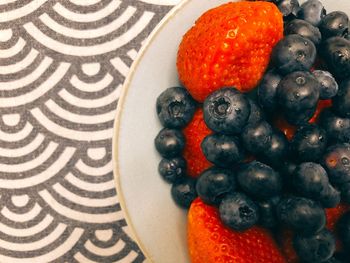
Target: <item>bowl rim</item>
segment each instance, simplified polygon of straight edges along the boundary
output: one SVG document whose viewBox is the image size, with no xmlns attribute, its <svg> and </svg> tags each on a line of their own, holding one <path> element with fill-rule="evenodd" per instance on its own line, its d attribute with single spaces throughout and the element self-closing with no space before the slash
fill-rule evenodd
<svg viewBox="0 0 350 263">
<path fill-rule="evenodd" d="M 151 258 L 150 253 L 146 249 L 143 243 L 137 233 L 133 224 L 126 205 L 122 189 L 120 185 L 121 174 L 119 168 L 119 147 L 120 124 L 121 117 L 123 113 L 125 101 L 129 90 L 132 79 L 139 64 L 149 47 L 153 42 L 156 37 L 160 32 L 168 23 L 174 16 L 190 2 L 194 0 L 182 0 L 170 10 L 156 26 L 148 37 L 138 53 L 138 54 L 132 65 L 129 70 L 128 74 L 124 81 L 124 83 L 121 88 L 121 93 L 119 98 L 113 127 L 112 146 L 112 152 L 113 174 L 117 192 L 119 203 L 124 214 L 124 218 L 126 221 L 129 229 L 129 233 L 134 240 L 137 244 L 145 256 L 147 262 L 154 262 Z"/>
</svg>

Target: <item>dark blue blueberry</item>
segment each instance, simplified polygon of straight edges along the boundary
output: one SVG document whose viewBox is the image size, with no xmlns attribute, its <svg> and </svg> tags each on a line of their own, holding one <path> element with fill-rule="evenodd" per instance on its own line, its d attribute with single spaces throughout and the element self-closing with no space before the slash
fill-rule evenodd
<svg viewBox="0 0 350 263">
<path fill-rule="evenodd" d="M 253 161 L 253 162 L 243 165 L 239 171 L 237 175 L 237 179 L 238 183 L 244 192 L 259 199 L 266 199 L 275 196 L 279 195 L 282 189 L 282 181 L 280 176 L 278 172 L 277 172 L 269 166 L 257 161 Z"/>
<path fill-rule="evenodd" d="M 310 108 L 298 111 L 288 110 L 290 111 L 284 111 L 285 117 L 285 118 L 289 124 L 296 125 L 303 125 L 307 124 L 310 119 L 314 116 L 316 109 L 316 105 L 314 108 Z"/>
<path fill-rule="evenodd" d="M 277 196 L 267 200 L 259 201 L 257 203 L 259 210 L 259 224 L 267 228 L 272 228 L 277 226 L 276 207 L 280 201 L 280 197 Z"/>
<path fill-rule="evenodd" d="M 258 208 L 256 204 L 247 196 L 245 194 L 236 192 L 228 195 L 224 198 L 220 204 L 219 209 L 220 218 L 225 225 L 237 231 L 243 231 L 251 227 L 258 222 L 259 216 Z"/>
<path fill-rule="evenodd" d="M 330 110 L 325 110 L 320 114 L 319 124 L 326 132 L 329 141 L 342 143 L 345 142 L 345 143 L 350 142 L 350 119 L 337 116 Z"/>
<path fill-rule="evenodd" d="M 316 47 L 312 41 L 297 34 L 288 35 L 278 42 L 274 48 L 272 52 L 272 63 L 277 69 L 280 73 L 285 75 L 295 71 L 309 70 L 315 61 L 316 57 Z"/>
<path fill-rule="evenodd" d="M 244 129 L 241 136 L 244 147 L 249 151 L 254 154 L 256 154 L 260 153 L 266 149 L 270 145 L 273 132 L 271 125 L 265 121 L 262 121 L 258 123 L 257 124 L 247 125 Z"/>
<path fill-rule="evenodd" d="M 199 197 L 206 203 L 210 205 L 219 205 L 222 199 L 226 194 L 235 190 L 235 181 L 234 176 L 230 170 L 213 167 L 208 169 L 201 174 L 197 181 L 196 188 Z"/>
<path fill-rule="evenodd" d="M 164 180 L 170 183 L 174 183 L 177 180 L 185 176 L 186 168 L 186 162 L 184 158 L 180 157 L 175 157 L 173 158 L 168 158 L 170 159 L 163 158 L 159 164 L 158 166 L 158 170 L 160 174 Z"/>
<path fill-rule="evenodd" d="M 324 209 L 316 202 L 310 199 L 305 198 L 301 197 L 291 197 L 284 197 L 279 203 L 277 207 L 277 215 L 281 223 L 291 228 L 301 234 L 308 235 L 314 234 L 324 228 L 326 222 L 326 218 Z"/>
<path fill-rule="evenodd" d="M 334 187 L 330 184 L 330 186 L 326 191 L 324 195 L 321 200 L 323 207 L 328 208 L 333 208 L 337 206 L 341 201 L 341 193 L 338 189 Z"/>
<path fill-rule="evenodd" d="M 341 252 L 336 252 L 335 254 L 334 252 L 334 256 L 330 259 L 334 259 L 334 261 L 326 261 L 326 263 L 348 263 L 349 255 L 345 254 L 347 253 Z"/>
<path fill-rule="evenodd" d="M 330 231 L 326 229 L 322 229 L 321 231 L 315 234 L 310 236 L 296 235 L 294 238 L 293 242 L 295 250 L 300 259 L 302 259 L 302 262 L 309 263 L 324 262 L 332 257 L 335 251 L 336 246 L 336 242 L 334 237 Z"/>
<path fill-rule="evenodd" d="M 164 128 L 158 134 L 155 139 L 155 146 L 157 150 L 163 157 L 168 158 L 176 157 L 180 155 L 181 155 L 183 148 L 184 150 L 185 142 L 185 138 L 181 131 L 180 130 Z"/>
<path fill-rule="evenodd" d="M 335 112 L 340 116 L 346 118 L 350 118 L 350 79 L 347 80 L 342 82 L 340 85 L 338 94 L 333 98 L 333 107 Z"/>
<path fill-rule="evenodd" d="M 333 97 L 337 94 L 338 90 L 338 85 L 336 81 L 330 72 L 321 70 L 316 70 L 311 73 L 316 77 L 316 78 L 320 84 L 320 99 L 329 99 Z"/>
<path fill-rule="evenodd" d="M 223 88 L 214 92 L 205 99 L 203 107 L 204 109 L 204 120 L 208 127 L 214 131 L 223 133 L 236 134 L 241 132 L 243 127 L 246 125 L 250 114 L 250 106 L 248 101 L 246 97 L 234 88 Z"/>
<path fill-rule="evenodd" d="M 292 181 L 294 187 L 297 192 L 304 196 L 315 200 L 321 202 L 324 207 L 334 207 L 339 204 L 340 200 L 340 193 L 330 184 L 327 173 L 324 168 L 320 165 L 315 163 L 310 162 L 306 162 L 301 164 L 297 166 L 294 172 Z"/>
<path fill-rule="evenodd" d="M 350 249 L 350 211 L 346 212 L 348 213 L 343 214 L 337 223 L 336 228 L 337 228 L 337 232 L 344 246 L 344 251 L 349 251 Z"/>
<path fill-rule="evenodd" d="M 307 125 L 299 128 L 296 132 L 290 144 L 292 153 L 294 157 L 300 161 L 319 161 L 326 149 L 327 145 L 327 135 L 325 130 L 315 125 Z"/>
<path fill-rule="evenodd" d="M 297 34 L 312 41 L 315 45 L 318 45 L 321 41 L 321 34 L 318 28 L 314 26 L 308 22 L 304 20 L 296 19 L 294 19 L 287 24 L 285 28 L 285 35 L 288 35 Z"/>
<path fill-rule="evenodd" d="M 182 87 L 173 87 L 167 89 L 161 93 L 157 99 L 156 108 L 159 119 L 164 127 L 171 128 L 181 128 L 188 124 L 192 118 L 194 114 L 196 106 L 195 102 L 186 89 Z"/>
<path fill-rule="evenodd" d="M 350 204 L 350 181 L 348 182 L 347 182 L 340 184 L 339 188 L 341 193 L 341 197 L 342 201 L 347 203 Z"/>
<path fill-rule="evenodd" d="M 347 263 L 345 261 L 341 261 L 334 257 L 332 257 L 326 261 L 322 262 L 325 263 Z"/>
<path fill-rule="evenodd" d="M 265 162 L 272 165 L 273 166 L 277 166 L 288 156 L 289 150 L 289 143 L 284 133 L 280 132 L 274 132 L 271 138 L 271 141 L 268 147 L 261 154 L 260 152 L 259 158 Z"/>
<path fill-rule="evenodd" d="M 319 97 L 319 87 L 320 85 L 316 79 L 311 73 L 303 71 L 298 71 L 289 74 L 282 79 L 278 86 L 277 93 L 278 102 L 283 112 L 285 117 L 288 122 L 295 125 L 299 125 L 307 122 L 313 115 L 315 111 Z"/>
<path fill-rule="evenodd" d="M 276 4 L 277 4 L 283 0 L 266 0 L 266 2 L 270 2 Z M 260 1 L 258 0 L 252 0 L 255 1 Z"/>
<path fill-rule="evenodd" d="M 342 144 L 333 145 L 328 148 L 326 152 L 323 160 L 324 164 L 327 169 L 330 178 L 332 182 L 341 184 L 350 181 L 350 145 L 346 143 Z"/>
<path fill-rule="evenodd" d="M 202 141 L 201 146 L 202 150 L 206 158 L 211 162 L 218 166 L 223 167 L 228 167 L 241 161 L 244 157 L 244 153 L 242 152 L 242 148 L 237 137 L 231 135 L 219 134 L 213 134 L 208 136 Z"/>
<path fill-rule="evenodd" d="M 292 182 L 293 175 L 297 165 L 296 163 L 290 160 L 286 160 L 286 161 L 280 163 L 279 167 L 278 165 L 278 170 L 283 180 L 283 185 L 286 190 L 291 190 Z"/>
<path fill-rule="evenodd" d="M 321 32 L 324 39 L 332 37 L 337 36 L 341 37 L 347 35 L 349 30 L 349 19 L 347 15 L 347 14 L 341 11 L 334 11 L 325 16 L 322 20 L 319 26 Z"/>
<path fill-rule="evenodd" d="M 185 208 L 189 208 L 193 200 L 197 197 L 196 188 L 196 181 L 193 179 L 188 177 L 184 177 L 173 184 L 171 188 L 171 194 L 173 199 L 178 206 Z"/>
<path fill-rule="evenodd" d="M 300 8 L 300 6 L 298 0 L 280 0 L 278 4 L 277 5 L 280 11 L 283 15 L 285 17 L 292 16 L 296 16 Z"/>
<path fill-rule="evenodd" d="M 320 49 L 320 52 L 326 63 L 330 72 L 337 78 L 342 79 L 346 79 L 350 77 L 350 41 L 344 38 L 340 37 L 333 37 L 326 40 L 323 45 Z"/>
<path fill-rule="evenodd" d="M 318 26 L 323 18 L 326 16 L 326 11 L 324 8 L 323 4 L 318 0 L 308 0 L 302 4 L 298 13 L 298 18 L 302 19 L 310 23 L 314 26 Z"/>
<path fill-rule="evenodd" d="M 249 98 L 248 99 L 250 106 L 250 114 L 247 122 L 248 126 L 250 124 L 254 124 L 259 122 L 263 120 L 265 116 L 264 117 L 264 113 L 261 108 L 257 105 L 253 99 Z"/>
<path fill-rule="evenodd" d="M 281 79 L 280 75 L 274 71 L 270 71 L 265 74 L 260 83 L 258 89 L 258 95 L 259 103 L 263 108 L 265 110 L 269 112 L 274 112 L 277 106 L 277 88 L 279 83 Z"/>
<path fill-rule="evenodd" d="M 343 143 L 345 144 L 338 144 L 330 146 L 327 150 L 323 158 L 323 164 L 326 169 L 329 176 L 330 181 L 337 184 L 341 184 L 350 181 L 350 144 Z"/>
</svg>

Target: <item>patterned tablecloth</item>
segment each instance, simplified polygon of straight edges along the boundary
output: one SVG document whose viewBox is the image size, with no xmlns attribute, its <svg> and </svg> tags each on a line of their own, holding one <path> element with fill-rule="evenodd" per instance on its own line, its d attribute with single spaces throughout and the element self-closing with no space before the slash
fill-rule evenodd
<svg viewBox="0 0 350 263">
<path fill-rule="evenodd" d="M 6 263 L 19 262 L 142 262 L 145 258 L 129 235 L 123 212 L 120 207 L 114 183 L 111 158 L 111 141 L 115 114 L 122 83 L 145 38 L 177 0 L 0 0 L 0 191 L 0 262 Z"/>
</svg>

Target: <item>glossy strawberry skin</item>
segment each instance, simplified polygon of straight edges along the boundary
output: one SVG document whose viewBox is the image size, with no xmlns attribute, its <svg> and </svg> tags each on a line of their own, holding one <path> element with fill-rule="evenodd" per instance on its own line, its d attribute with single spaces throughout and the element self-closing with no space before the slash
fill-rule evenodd
<svg viewBox="0 0 350 263">
<path fill-rule="evenodd" d="M 192 204 L 188 216 L 188 244 L 190 255 L 191 263 L 225 263 L 229 262 L 240 263 L 286 263 L 273 238 L 268 230 L 255 226 L 244 232 L 235 232 L 224 226 L 221 222 L 217 208 L 204 204 L 198 197 Z"/>
<path fill-rule="evenodd" d="M 183 153 L 183 155 L 187 163 L 187 174 L 192 177 L 198 177 L 201 172 L 212 166 L 212 165 L 206 158 L 201 148 L 201 144 L 204 138 L 208 135 L 212 133 L 210 129 L 206 125 L 203 118 L 203 112 L 201 108 L 196 110 L 193 118 L 189 124 L 183 129 L 183 133 L 185 137 L 185 147 Z"/>
<path fill-rule="evenodd" d="M 177 67 L 180 79 L 184 85 L 195 99 L 201 102 L 211 93 L 218 88 L 233 86 L 242 91 L 248 91 L 256 87 L 267 67 L 269 62 L 272 49 L 275 45 L 283 36 L 283 22 L 282 15 L 278 9 L 274 4 L 266 2 L 251 2 L 243 1 L 241 2 L 228 3 L 212 9 L 203 14 L 196 22 L 196 24 L 185 34 L 179 47 L 177 59 Z"/>
</svg>

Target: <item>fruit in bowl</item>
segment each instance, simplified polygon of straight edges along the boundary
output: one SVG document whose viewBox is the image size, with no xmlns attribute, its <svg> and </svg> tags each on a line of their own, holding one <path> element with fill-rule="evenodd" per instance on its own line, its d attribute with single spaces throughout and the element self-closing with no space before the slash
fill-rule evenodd
<svg viewBox="0 0 350 263">
<path fill-rule="evenodd" d="M 172 185 L 171 193 L 175 202 L 182 207 L 188 208 L 188 244 L 191 262 L 349 262 L 349 236 L 350 222 L 348 214 L 350 171 L 350 109 L 348 97 L 350 86 L 350 43 L 348 34 L 349 20 L 344 12 L 332 12 L 328 14 L 319 0 L 309 0 L 300 5 L 297 0 L 266 1 L 245 1 L 224 4 L 204 13 L 183 37 L 178 49 L 177 62 L 178 76 L 184 87 L 173 87 L 164 91 L 157 99 L 157 114 L 164 128 L 160 131 L 155 140 L 156 148 L 163 158 L 158 167 L 161 176 Z"/>
</svg>

